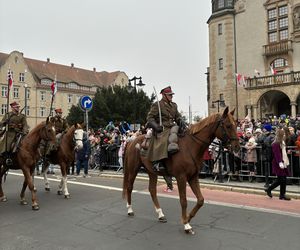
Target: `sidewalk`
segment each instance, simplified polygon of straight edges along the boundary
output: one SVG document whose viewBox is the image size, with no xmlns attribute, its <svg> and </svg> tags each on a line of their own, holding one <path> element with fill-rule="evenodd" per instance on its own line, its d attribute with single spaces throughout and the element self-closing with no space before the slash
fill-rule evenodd
<svg viewBox="0 0 300 250">
<path fill-rule="evenodd" d="M 249 182 L 247 179 L 241 182 L 233 180 L 227 181 L 229 179 L 226 177 L 221 184 L 218 179 L 215 182 L 210 176 L 205 178 L 199 178 L 201 188 L 216 190 L 220 190 L 236 192 L 251 194 L 256 194 L 265 195 L 264 186 L 265 182 Z M 92 176 L 97 176 L 101 175 L 101 177 L 119 178 L 123 178 L 123 174 L 122 171 L 104 170 L 102 173 L 98 170 L 89 170 L 89 174 Z M 287 185 L 287 195 L 295 199 L 300 199 L 300 185 L 292 184 L 294 185 Z M 148 181 L 148 175 L 145 173 L 139 173 L 136 179 Z M 279 187 L 272 191 L 274 196 L 279 196 Z M 165 183 L 164 179 L 160 175 L 158 180 L 160 184 L 161 183 Z M 173 178 L 173 182 L 176 184 L 175 178 Z"/>
</svg>

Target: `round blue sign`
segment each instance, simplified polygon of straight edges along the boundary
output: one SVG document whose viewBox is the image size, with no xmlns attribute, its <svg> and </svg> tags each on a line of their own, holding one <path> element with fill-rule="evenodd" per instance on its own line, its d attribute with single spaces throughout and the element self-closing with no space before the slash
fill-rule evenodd
<svg viewBox="0 0 300 250">
<path fill-rule="evenodd" d="M 80 105 L 82 109 L 90 111 L 89 110 L 92 108 L 93 104 L 91 97 L 87 96 L 82 96 L 80 100 Z"/>
</svg>

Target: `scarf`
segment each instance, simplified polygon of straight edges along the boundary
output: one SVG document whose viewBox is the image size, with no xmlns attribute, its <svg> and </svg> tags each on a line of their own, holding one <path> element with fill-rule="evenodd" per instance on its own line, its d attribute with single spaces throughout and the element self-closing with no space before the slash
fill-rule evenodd
<svg viewBox="0 0 300 250">
<path fill-rule="evenodd" d="M 281 145 L 282 153 L 282 157 L 285 169 L 286 167 L 287 169 L 287 167 L 289 164 L 289 160 L 287 155 L 285 142 L 283 141 Z"/>
</svg>

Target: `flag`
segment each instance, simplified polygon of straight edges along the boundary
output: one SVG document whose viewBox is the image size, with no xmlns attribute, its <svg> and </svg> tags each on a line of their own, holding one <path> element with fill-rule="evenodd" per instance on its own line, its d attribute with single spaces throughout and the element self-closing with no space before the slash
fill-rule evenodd
<svg viewBox="0 0 300 250">
<path fill-rule="evenodd" d="M 276 75 L 277 73 L 277 72 L 272 66 L 271 64 L 270 67 L 270 68 L 272 75 Z"/>
<path fill-rule="evenodd" d="M 260 72 L 256 69 L 254 70 L 255 74 L 258 74 L 256 75 L 260 76 Z"/>
<path fill-rule="evenodd" d="M 245 87 L 246 86 L 246 82 L 245 81 L 246 77 L 240 74 L 236 73 L 236 77 L 238 86 Z"/>
<path fill-rule="evenodd" d="M 51 85 L 52 95 L 54 97 L 57 91 L 57 86 L 56 77 L 55 75 L 55 80 L 53 81 Z"/>
<path fill-rule="evenodd" d="M 6 97 L 8 97 L 11 87 L 12 89 L 13 81 L 13 73 L 9 67 L 7 78 L 8 84 L 8 89 L 6 95 Z"/>
</svg>

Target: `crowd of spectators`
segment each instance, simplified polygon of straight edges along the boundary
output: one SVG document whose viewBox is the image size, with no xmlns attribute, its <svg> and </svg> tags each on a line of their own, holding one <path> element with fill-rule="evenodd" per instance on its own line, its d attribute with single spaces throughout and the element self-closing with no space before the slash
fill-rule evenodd
<svg viewBox="0 0 300 250">
<path fill-rule="evenodd" d="M 300 172 L 299 156 L 300 146 L 300 117 L 293 119 L 287 116 L 283 115 L 279 117 L 273 116 L 265 119 L 257 120 L 246 118 L 242 120 L 238 121 L 237 132 L 242 149 L 239 153 L 235 154 L 220 146 L 220 143 L 216 138 L 204 154 L 204 164 L 200 173 L 214 177 L 221 174 L 225 176 L 229 175 L 238 180 L 248 179 L 250 181 L 262 181 L 266 182 L 266 187 L 271 182 L 272 170 L 271 164 L 272 158 L 272 144 L 274 140 L 276 129 L 283 128 L 287 135 L 287 152 L 291 163 L 289 167 L 292 177 L 299 182 Z M 134 132 L 127 122 L 122 122 L 116 125 L 111 120 L 106 126 L 97 130 L 90 130 L 88 136 L 90 147 L 90 152 L 88 164 L 89 168 L 102 170 L 112 165 L 117 171 L 123 168 L 123 155 L 126 142 L 135 138 L 140 134 L 145 133 L 145 129 L 142 127 Z M 218 157 L 219 158 L 215 163 L 214 161 Z M 77 173 L 79 168 L 77 166 Z"/>
<path fill-rule="evenodd" d="M 272 144 L 274 140 L 276 130 L 281 128 L 285 130 L 286 138 L 287 152 L 290 159 L 290 167 L 291 177 L 298 178 L 297 182 L 299 182 L 300 172 L 299 161 L 300 139 L 300 116 L 295 119 L 283 115 L 279 117 L 275 116 L 260 120 L 249 119 L 249 116 L 242 120 L 238 121 L 237 132 L 242 148 L 238 154 L 231 153 L 225 149 L 221 148 L 222 152 L 220 159 L 214 164 L 213 162 L 219 154 L 220 147 L 218 140 L 212 143 L 204 156 L 205 161 L 203 173 L 215 175 L 220 174 L 220 168 L 223 175 L 231 175 L 235 178 L 241 180 L 241 176 L 248 176 L 250 181 L 265 181 L 267 186 L 270 182 L 270 176 L 272 176 L 272 169 L 271 165 L 272 159 Z"/>
</svg>

